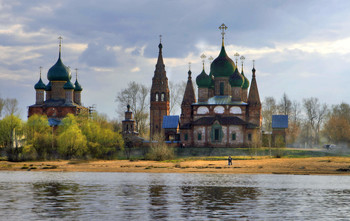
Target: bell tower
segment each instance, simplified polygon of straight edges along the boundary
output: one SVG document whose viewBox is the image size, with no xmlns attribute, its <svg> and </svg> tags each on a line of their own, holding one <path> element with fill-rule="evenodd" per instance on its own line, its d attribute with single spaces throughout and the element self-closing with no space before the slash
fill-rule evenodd
<svg viewBox="0 0 350 221">
<path fill-rule="evenodd" d="M 162 128 L 163 116 L 169 115 L 169 109 L 170 111 L 169 102 L 169 96 L 168 79 L 166 75 L 165 66 L 163 60 L 162 54 L 162 50 L 161 35 L 160 36 L 160 44 L 158 45 L 159 51 L 158 58 L 155 71 L 154 72 L 154 77 L 152 78 L 152 82 L 150 98 L 150 138 L 152 139 L 155 134 L 159 134 L 163 135 L 164 133 Z"/>
</svg>

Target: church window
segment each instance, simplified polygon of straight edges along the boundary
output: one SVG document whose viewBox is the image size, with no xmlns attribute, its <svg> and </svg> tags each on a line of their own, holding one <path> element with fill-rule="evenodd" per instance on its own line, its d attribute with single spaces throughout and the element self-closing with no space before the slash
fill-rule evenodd
<svg viewBox="0 0 350 221">
<path fill-rule="evenodd" d="M 165 94 L 163 92 L 161 95 L 161 101 L 164 101 L 165 97 Z"/>
<path fill-rule="evenodd" d="M 252 134 L 250 132 L 248 135 L 248 141 L 252 141 Z"/>
<path fill-rule="evenodd" d="M 202 138 L 202 134 L 200 133 L 198 133 L 198 140 L 201 140 Z"/>
<path fill-rule="evenodd" d="M 233 114 L 242 114 L 242 111 L 240 107 L 231 107 L 230 109 L 230 113 Z"/>
<path fill-rule="evenodd" d="M 155 101 L 159 101 L 159 96 L 157 92 L 155 95 Z"/>
<path fill-rule="evenodd" d="M 188 134 L 186 132 L 184 135 L 184 140 L 187 141 L 188 139 Z"/>
<path fill-rule="evenodd" d="M 236 140 L 236 133 L 233 133 L 232 135 L 232 139 L 233 141 Z"/>
<path fill-rule="evenodd" d="M 224 95 L 224 82 L 220 82 L 220 95 Z"/>
<path fill-rule="evenodd" d="M 209 113 L 209 109 L 206 107 L 202 106 L 197 109 L 197 114 L 208 114 Z"/>
<path fill-rule="evenodd" d="M 126 130 L 128 130 L 128 125 L 126 125 Z"/>
<path fill-rule="evenodd" d="M 225 108 L 222 106 L 216 106 L 214 109 L 214 113 L 219 114 L 223 114 L 225 112 Z"/>
<path fill-rule="evenodd" d="M 214 140 L 217 141 L 219 140 L 219 129 L 215 129 L 214 131 L 215 135 L 214 136 Z"/>
</svg>

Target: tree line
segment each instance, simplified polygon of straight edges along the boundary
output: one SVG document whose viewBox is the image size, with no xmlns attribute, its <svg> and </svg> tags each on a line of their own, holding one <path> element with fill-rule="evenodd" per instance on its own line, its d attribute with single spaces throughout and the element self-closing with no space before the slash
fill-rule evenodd
<svg viewBox="0 0 350 221">
<path fill-rule="evenodd" d="M 350 105 L 344 102 L 336 105 L 327 105 L 326 103 L 322 103 L 317 97 L 304 98 L 301 102 L 294 100 L 290 100 L 287 94 L 284 93 L 278 103 L 274 97 L 266 97 L 263 102 L 262 109 L 263 124 L 262 127 L 263 131 L 268 132 L 272 132 L 272 115 L 279 114 L 288 115 L 289 121 L 289 127 L 287 131 L 287 144 L 298 147 L 312 147 L 319 146 L 326 143 L 343 144 L 347 146 L 350 142 Z"/>
<path fill-rule="evenodd" d="M 36 160 L 81 158 L 88 159 L 92 158 L 103 159 L 111 159 L 115 158 L 118 150 L 124 150 L 124 141 L 120 133 L 120 125 L 115 121 L 109 121 L 105 115 L 94 113 L 90 115 L 81 115 L 75 116 L 69 113 L 56 128 L 49 125 L 48 118 L 44 115 L 34 115 L 28 118 L 27 122 L 23 122 L 15 112 L 6 112 L 4 117 L 0 118 L 0 152 L 10 161 Z"/>
</svg>

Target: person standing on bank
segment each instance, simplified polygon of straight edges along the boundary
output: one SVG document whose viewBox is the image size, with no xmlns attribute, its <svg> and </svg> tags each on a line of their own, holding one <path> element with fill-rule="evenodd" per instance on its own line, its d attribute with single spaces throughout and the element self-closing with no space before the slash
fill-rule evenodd
<svg viewBox="0 0 350 221">
<path fill-rule="evenodd" d="M 228 158 L 228 164 L 229 166 L 232 165 L 232 159 L 230 155 Z"/>
</svg>

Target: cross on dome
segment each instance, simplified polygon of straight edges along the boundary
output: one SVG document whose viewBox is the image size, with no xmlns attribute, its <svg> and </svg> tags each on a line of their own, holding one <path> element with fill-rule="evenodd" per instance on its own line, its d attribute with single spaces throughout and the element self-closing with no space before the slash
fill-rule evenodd
<svg viewBox="0 0 350 221">
<path fill-rule="evenodd" d="M 225 31 L 227 28 L 227 27 L 224 23 L 220 26 L 219 27 L 220 31 L 221 29 L 222 41 L 222 45 L 224 45 L 224 39 Z"/>
</svg>

